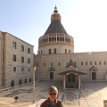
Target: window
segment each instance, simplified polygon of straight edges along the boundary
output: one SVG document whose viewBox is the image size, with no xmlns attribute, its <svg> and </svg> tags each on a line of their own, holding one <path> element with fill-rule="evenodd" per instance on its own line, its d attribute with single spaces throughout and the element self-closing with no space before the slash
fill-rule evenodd
<svg viewBox="0 0 107 107">
<path fill-rule="evenodd" d="M 25 79 L 25 83 L 27 83 L 27 79 Z"/>
<path fill-rule="evenodd" d="M 19 80 L 19 85 L 23 84 L 22 83 L 22 80 Z"/>
<path fill-rule="evenodd" d="M 13 67 L 13 71 L 16 72 L 16 67 Z"/>
<path fill-rule="evenodd" d="M 28 48 L 28 53 L 30 53 L 30 48 Z"/>
<path fill-rule="evenodd" d="M 85 62 L 86 65 L 88 65 L 88 62 Z"/>
<path fill-rule="evenodd" d="M 21 57 L 21 62 L 24 63 L 24 57 Z"/>
<path fill-rule="evenodd" d="M 51 54 L 51 49 L 49 49 L 49 54 Z"/>
<path fill-rule="evenodd" d="M 11 83 L 11 87 L 14 87 L 15 83 L 14 85 L 14 80 L 12 80 Z"/>
<path fill-rule="evenodd" d="M 95 65 L 97 65 L 97 62 L 95 60 Z"/>
<path fill-rule="evenodd" d="M 83 65 L 83 62 L 81 62 L 81 65 Z"/>
<path fill-rule="evenodd" d="M 28 63 L 30 63 L 30 58 L 28 58 Z"/>
<path fill-rule="evenodd" d="M 101 61 L 99 61 L 99 65 L 101 65 Z"/>
<path fill-rule="evenodd" d="M 76 62 L 74 62 L 74 63 L 76 67 Z"/>
<path fill-rule="evenodd" d="M 28 72 L 30 72 L 30 68 L 28 68 Z"/>
<path fill-rule="evenodd" d="M 67 53 L 67 49 L 65 49 L 65 53 Z"/>
<path fill-rule="evenodd" d="M 44 66 L 46 66 L 46 63 L 44 61 Z"/>
<path fill-rule="evenodd" d="M 29 78 L 29 82 L 33 81 L 31 79 L 31 78 Z"/>
<path fill-rule="evenodd" d="M 24 67 L 22 67 L 21 69 L 22 73 L 24 71 Z"/>
<path fill-rule="evenodd" d="M 104 61 L 104 65 L 106 65 L 106 61 Z"/>
<path fill-rule="evenodd" d="M 13 61 L 16 62 L 16 56 L 17 55 L 13 54 Z"/>
<path fill-rule="evenodd" d="M 24 52 L 24 45 L 21 45 L 21 51 Z"/>
<path fill-rule="evenodd" d="M 54 50 L 54 54 L 56 54 L 56 47 Z"/>
<path fill-rule="evenodd" d="M 90 60 L 90 65 L 92 65 L 92 62 Z"/>
<path fill-rule="evenodd" d="M 41 53 L 42 55 L 42 51 L 41 49 Z"/>
<path fill-rule="evenodd" d="M 60 67 L 60 62 L 58 64 Z"/>
<path fill-rule="evenodd" d="M 36 63 L 36 67 L 37 66 L 40 64 Z"/>
<path fill-rule="evenodd" d="M 16 42 L 13 42 L 13 48 L 16 49 Z"/>
</svg>

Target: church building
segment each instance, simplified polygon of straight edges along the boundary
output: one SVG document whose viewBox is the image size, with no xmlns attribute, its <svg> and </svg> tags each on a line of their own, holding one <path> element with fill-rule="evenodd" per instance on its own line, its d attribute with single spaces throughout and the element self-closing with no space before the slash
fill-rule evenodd
<svg viewBox="0 0 107 107">
<path fill-rule="evenodd" d="M 51 22 L 45 33 L 39 38 L 38 43 L 38 51 L 37 55 L 35 55 L 34 63 L 37 69 L 36 74 L 36 78 L 37 80 L 50 81 L 63 81 L 63 87 L 66 88 L 80 88 L 81 84 L 81 81 L 106 81 L 107 79 L 107 52 L 93 52 L 75 53 L 74 50 L 74 38 L 66 32 L 66 31 L 61 22 L 61 17 L 56 7 L 55 6 L 54 11 L 51 16 Z"/>
</svg>

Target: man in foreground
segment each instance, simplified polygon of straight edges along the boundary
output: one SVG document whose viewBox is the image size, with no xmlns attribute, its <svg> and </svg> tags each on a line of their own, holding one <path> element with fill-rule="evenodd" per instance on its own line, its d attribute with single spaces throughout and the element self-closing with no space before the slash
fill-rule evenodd
<svg viewBox="0 0 107 107">
<path fill-rule="evenodd" d="M 63 107 L 63 106 L 62 102 L 58 100 L 58 90 L 55 86 L 51 86 L 48 91 L 48 98 L 39 106 L 42 107 Z"/>
</svg>

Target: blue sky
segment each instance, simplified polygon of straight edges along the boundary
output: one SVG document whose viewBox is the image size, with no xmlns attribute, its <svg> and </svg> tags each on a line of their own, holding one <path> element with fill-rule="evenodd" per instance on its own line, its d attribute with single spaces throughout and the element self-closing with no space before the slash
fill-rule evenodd
<svg viewBox="0 0 107 107">
<path fill-rule="evenodd" d="M 107 35 L 107 0 L 0 0 L 0 30 L 6 32 L 8 32 L 18 37 L 31 44 L 35 46 L 34 51 L 37 52 L 38 44 L 38 38 L 44 34 L 50 23 L 50 17 L 53 12 L 55 5 L 57 6 L 58 11 L 60 14 L 62 18 L 62 23 L 68 34 L 73 36 L 74 38 L 74 43 L 75 47 L 74 51 L 77 52 L 81 52 L 100 51 L 107 51 L 107 39 L 106 41 Z"/>
</svg>

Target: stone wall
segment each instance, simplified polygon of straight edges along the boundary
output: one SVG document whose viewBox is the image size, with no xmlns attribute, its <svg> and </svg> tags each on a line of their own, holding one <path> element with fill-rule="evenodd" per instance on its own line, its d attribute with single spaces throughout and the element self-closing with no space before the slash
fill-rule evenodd
<svg viewBox="0 0 107 107">
<path fill-rule="evenodd" d="M 16 86 L 20 84 L 21 86 L 21 84 L 30 83 L 31 80 L 32 82 L 32 78 L 33 62 L 33 46 L 22 40 L 8 33 L 4 32 L 5 43 L 4 58 L 5 58 L 4 63 L 5 63 L 4 66 L 5 64 L 4 68 L 5 66 L 4 73 L 4 81 L 5 87 L 10 87 L 12 82 L 13 80 L 14 82 L 14 86 Z M 16 55 L 16 61 L 13 61 L 13 55 Z M 17 43 L 16 44 L 16 50 L 15 47 L 13 46 L 13 42 Z M 24 47 L 24 51 L 22 51 L 22 44 Z M 21 57 L 25 58 L 24 59 L 24 61 L 23 63 Z M 28 48 L 30 49 L 30 53 L 28 53 Z M 28 61 L 30 58 L 30 63 L 28 63 Z"/>
<path fill-rule="evenodd" d="M 88 53 L 79 53 L 65 54 L 61 54 L 45 55 L 36 55 L 35 60 L 35 64 L 37 67 L 37 79 L 46 80 L 50 80 L 50 72 L 53 72 L 54 74 L 54 80 L 60 80 L 63 78 L 57 74 L 64 71 L 67 64 L 71 59 L 77 67 L 79 71 L 86 73 L 86 75 L 81 76 L 81 79 L 84 80 L 90 80 L 88 81 L 92 80 L 92 72 L 95 71 L 96 73 L 96 80 L 106 80 L 107 66 L 107 52 L 94 52 L 90 53 L 86 52 Z"/>
</svg>

